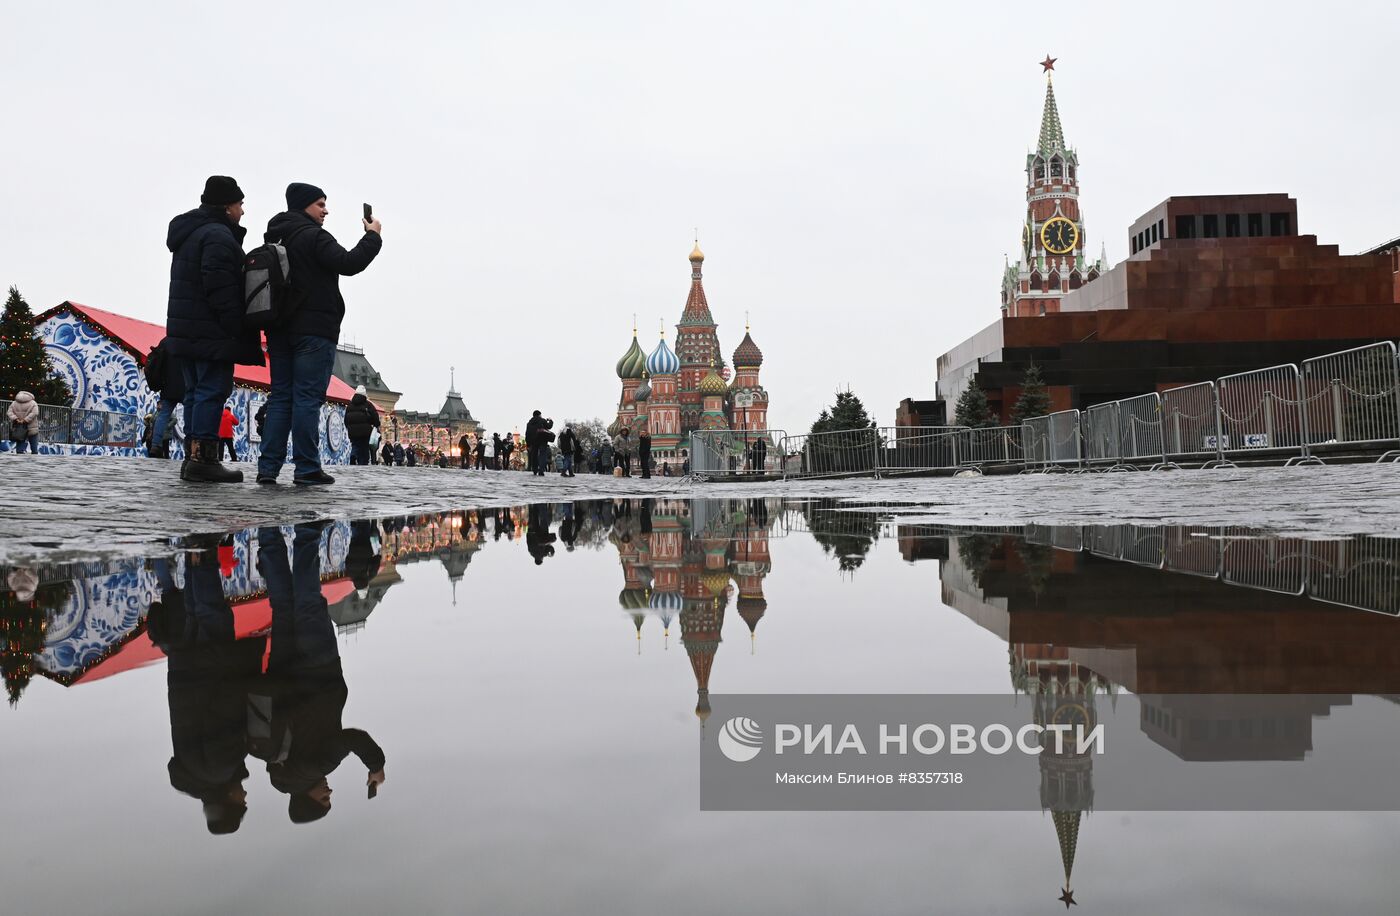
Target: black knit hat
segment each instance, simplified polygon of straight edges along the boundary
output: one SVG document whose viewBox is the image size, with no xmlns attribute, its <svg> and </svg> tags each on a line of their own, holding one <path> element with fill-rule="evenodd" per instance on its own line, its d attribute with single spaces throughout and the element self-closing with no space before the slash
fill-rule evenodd
<svg viewBox="0 0 1400 916">
<path fill-rule="evenodd" d="M 207 205 L 224 206 L 240 202 L 244 199 L 244 194 L 233 177 L 216 175 L 208 177 L 201 199 L 201 204 Z"/>
<path fill-rule="evenodd" d="M 316 186 L 307 183 L 293 182 L 287 186 L 285 194 L 288 210 L 293 211 L 303 210 L 318 200 L 327 196 L 323 190 Z"/>
</svg>

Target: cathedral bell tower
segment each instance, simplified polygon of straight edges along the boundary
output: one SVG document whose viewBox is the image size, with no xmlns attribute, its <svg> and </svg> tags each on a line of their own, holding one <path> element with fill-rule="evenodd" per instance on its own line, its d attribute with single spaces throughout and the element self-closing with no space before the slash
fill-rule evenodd
<svg viewBox="0 0 1400 916">
<path fill-rule="evenodd" d="M 1026 158 L 1026 183 L 1027 207 L 1022 226 L 1018 262 L 1005 267 L 1001 297 L 1002 312 L 1005 317 L 1031 317 L 1059 312 L 1063 295 L 1097 278 L 1107 268 L 1103 257 L 1091 262 L 1086 257 L 1088 240 L 1079 204 L 1078 163 L 1076 150 L 1066 146 L 1053 88 L 1054 59 L 1048 56 L 1041 62 L 1046 80 L 1046 93 L 1037 147 Z"/>
</svg>

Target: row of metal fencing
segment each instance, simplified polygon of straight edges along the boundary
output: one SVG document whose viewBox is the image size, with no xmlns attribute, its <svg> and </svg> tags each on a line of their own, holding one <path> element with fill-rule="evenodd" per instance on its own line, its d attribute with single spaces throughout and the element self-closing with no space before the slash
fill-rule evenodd
<svg viewBox="0 0 1400 916">
<path fill-rule="evenodd" d="M 1107 525 L 1083 526 L 1031 525 L 979 530 L 948 528 L 943 532 L 955 538 L 982 533 L 1021 536 L 1029 543 L 1074 552 L 1083 552 L 1144 567 L 1216 580 L 1237 587 L 1308 598 L 1326 603 L 1400 617 L 1400 538 L 1371 536 L 1331 539 L 1268 536 L 1243 527 Z"/>
<path fill-rule="evenodd" d="M 1319 464 L 1327 454 L 1372 452 L 1382 461 L 1400 458 L 1400 364 L 1395 343 L 1386 341 L 1285 365 L 1271 367 L 1026 420 L 1018 425 L 972 428 L 956 426 L 886 427 L 795 435 L 779 430 L 748 431 L 742 446 L 737 432 L 725 430 L 696 431 L 692 436 L 692 473 L 705 478 L 763 474 L 782 477 L 879 476 L 932 471 L 1004 467 L 1032 471 L 1167 469 L 1186 463 L 1208 467 L 1233 466 L 1237 460 L 1271 460 L 1289 464 Z M 754 460 L 752 442 L 766 442 L 761 458 Z"/>
<path fill-rule="evenodd" d="M 144 424 L 142 417 L 131 414 L 40 404 L 37 425 L 29 432 L 38 434 L 40 442 L 92 446 L 133 447 L 140 445 Z M 3 420 L 3 428 L 0 432 L 0 439 L 8 440 L 11 431 L 7 413 L 12 401 L 0 400 L 0 416 Z"/>
</svg>

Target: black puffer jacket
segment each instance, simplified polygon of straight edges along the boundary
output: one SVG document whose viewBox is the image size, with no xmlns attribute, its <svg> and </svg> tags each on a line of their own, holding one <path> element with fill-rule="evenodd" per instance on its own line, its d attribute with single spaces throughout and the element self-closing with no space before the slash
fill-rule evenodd
<svg viewBox="0 0 1400 916">
<path fill-rule="evenodd" d="M 347 252 L 332 235 L 303 211 L 288 211 L 273 216 L 264 239 L 269 242 L 281 242 L 286 246 L 290 262 L 291 284 L 304 296 L 288 324 L 273 332 L 314 336 L 338 341 L 341 323 L 345 313 L 345 304 L 338 285 L 339 277 L 357 275 L 372 262 L 381 249 L 381 237 L 376 232 L 366 232 L 354 248 Z"/>
<path fill-rule="evenodd" d="M 265 361 L 257 331 L 243 329 L 244 308 L 241 242 L 247 230 L 230 221 L 221 207 L 203 206 L 175 217 L 168 226 L 167 247 L 173 253 L 167 315 L 166 340 L 169 354 L 189 359 L 229 361 L 247 365 L 261 365 Z"/>
<path fill-rule="evenodd" d="M 380 426 L 380 420 L 377 409 L 368 399 L 365 395 L 355 394 L 346 409 L 344 417 L 344 423 L 347 434 L 352 440 L 362 441 L 370 438 L 372 430 Z"/>
</svg>

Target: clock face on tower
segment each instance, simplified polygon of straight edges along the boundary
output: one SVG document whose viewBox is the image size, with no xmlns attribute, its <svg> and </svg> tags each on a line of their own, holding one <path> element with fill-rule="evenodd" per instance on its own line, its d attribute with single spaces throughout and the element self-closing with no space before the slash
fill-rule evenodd
<svg viewBox="0 0 1400 916">
<path fill-rule="evenodd" d="M 1054 254 L 1066 254 L 1073 250 L 1078 244 L 1079 234 L 1077 227 L 1072 221 L 1062 216 L 1055 216 L 1043 224 L 1040 234 L 1041 241 L 1046 250 Z"/>
</svg>

